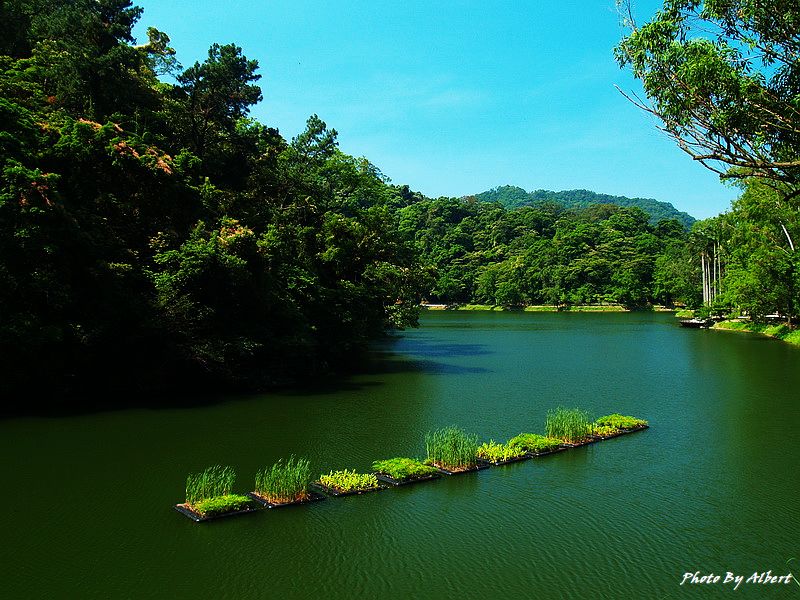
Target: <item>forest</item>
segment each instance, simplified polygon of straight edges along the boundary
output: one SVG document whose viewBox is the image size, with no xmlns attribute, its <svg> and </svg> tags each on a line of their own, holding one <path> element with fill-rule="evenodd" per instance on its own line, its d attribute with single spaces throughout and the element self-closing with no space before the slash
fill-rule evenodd
<svg viewBox="0 0 800 600">
<path fill-rule="evenodd" d="M 212 44 L 204 61 L 182 67 L 166 33 L 150 27 L 142 44 L 131 33 L 142 12 L 127 0 L 9 0 L 0 5 L 0 245 L 0 392 L 5 397 L 30 391 L 66 398 L 97 393 L 131 394 L 170 390 L 259 389 L 352 367 L 368 343 L 389 329 L 416 326 L 421 301 L 490 303 L 495 305 L 618 303 L 635 309 L 658 304 L 717 307 L 762 316 L 777 311 L 789 316 L 798 313 L 793 239 L 799 225 L 788 179 L 770 187 L 761 173 L 742 177 L 743 195 L 728 214 L 692 225 L 685 219 L 656 219 L 637 206 L 603 204 L 569 205 L 548 194 L 529 205 L 510 206 L 492 198 L 427 198 L 404 185 L 396 185 L 366 158 L 347 155 L 338 146 L 336 130 L 312 114 L 305 131 L 287 141 L 277 129 L 250 118 L 250 108 L 262 99 L 257 63 L 234 44 Z M 645 71 L 649 66 L 634 34 L 621 47 L 620 61 Z M 713 256 L 713 285 L 706 269 Z"/>
<path fill-rule="evenodd" d="M 662 220 L 674 219 L 680 221 L 688 230 L 695 223 L 695 218 L 685 212 L 679 211 L 671 204 L 667 202 L 662 202 L 649 198 L 631 198 L 598 193 L 587 190 L 573 190 L 557 192 L 546 190 L 538 190 L 527 192 L 523 189 L 516 186 L 505 185 L 477 194 L 477 198 L 484 201 L 497 201 L 507 208 L 514 208 L 524 206 L 537 206 L 549 203 L 556 203 L 568 208 L 580 209 L 585 208 L 598 204 L 610 204 L 625 207 L 638 207 L 647 213 L 651 224 L 655 225 Z"/>
</svg>

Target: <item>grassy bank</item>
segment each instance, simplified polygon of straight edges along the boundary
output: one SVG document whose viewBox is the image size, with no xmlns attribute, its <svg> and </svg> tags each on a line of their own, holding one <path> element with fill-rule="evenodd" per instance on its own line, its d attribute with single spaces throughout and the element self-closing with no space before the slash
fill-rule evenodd
<svg viewBox="0 0 800 600">
<path fill-rule="evenodd" d="M 513 308 L 494 305 L 480 304 L 448 305 L 435 304 L 427 305 L 422 304 L 422 308 L 429 310 L 477 311 L 494 311 L 498 312 L 507 311 L 542 312 L 625 312 L 630 310 L 620 305 L 577 305 L 568 307 L 551 305 L 534 305 L 517 308 Z"/>
<path fill-rule="evenodd" d="M 791 329 L 784 324 L 762 324 L 745 321 L 731 321 L 722 321 L 714 324 L 711 329 L 733 331 L 740 331 L 758 333 L 765 335 L 796 345 L 800 345 L 800 330 L 795 329 Z"/>
</svg>

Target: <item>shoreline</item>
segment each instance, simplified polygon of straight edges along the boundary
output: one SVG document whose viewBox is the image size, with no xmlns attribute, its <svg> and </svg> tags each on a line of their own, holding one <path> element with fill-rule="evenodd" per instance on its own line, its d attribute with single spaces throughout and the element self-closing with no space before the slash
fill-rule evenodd
<svg viewBox="0 0 800 600">
<path fill-rule="evenodd" d="M 424 303 L 419 306 L 424 310 L 457 311 L 515 312 L 633 312 L 630 308 L 618 304 L 576 305 L 567 306 L 547 305 L 532 305 L 521 307 L 511 307 L 483 304 L 452 304 Z M 674 309 L 658 306 L 654 306 L 650 309 L 656 312 L 673 312 Z"/>
<path fill-rule="evenodd" d="M 786 324 L 760 324 L 747 321 L 735 320 L 726 320 L 715 323 L 710 330 L 737 332 L 756 333 L 796 346 L 800 346 L 800 329 L 790 329 Z"/>
</svg>

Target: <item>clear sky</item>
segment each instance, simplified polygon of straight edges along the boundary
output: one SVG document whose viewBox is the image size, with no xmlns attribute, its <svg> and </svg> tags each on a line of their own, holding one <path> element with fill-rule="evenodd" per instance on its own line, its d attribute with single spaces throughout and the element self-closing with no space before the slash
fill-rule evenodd
<svg viewBox="0 0 800 600">
<path fill-rule="evenodd" d="M 656 129 L 654 120 L 625 100 L 613 86 L 636 91 L 641 86 L 615 64 L 612 50 L 622 35 L 613 0 L 424 1 L 420 0 L 385 1 L 233 0 L 133 0 L 146 10 L 135 31 L 141 42 L 149 25 L 168 33 L 184 67 L 205 59 L 210 44 L 235 42 L 247 57 L 259 61 L 264 100 L 251 111 L 254 117 L 290 138 L 301 132 L 308 116 L 315 113 L 338 132 L 342 151 L 367 158 L 396 183 L 405 183 L 429 196 L 461 196 L 508 184 L 531 189 L 586 189 L 609 194 L 657 198 L 702 219 L 723 212 L 738 193 L 680 151 L 674 143 Z M 641 0 L 636 4 L 639 17 L 646 20 L 662 3 L 652 0 Z"/>
</svg>

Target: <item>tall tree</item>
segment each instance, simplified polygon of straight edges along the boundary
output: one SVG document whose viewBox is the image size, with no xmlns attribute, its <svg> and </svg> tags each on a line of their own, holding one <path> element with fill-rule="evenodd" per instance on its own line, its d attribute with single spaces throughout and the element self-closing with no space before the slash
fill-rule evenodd
<svg viewBox="0 0 800 600">
<path fill-rule="evenodd" d="M 628 95 L 636 104 L 660 119 L 662 128 L 691 157 L 726 178 L 745 178 L 753 176 L 790 186 L 789 195 L 800 194 L 800 4 L 795 0 L 667 0 L 650 22 L 639 27 L 634 19 L 631 0 L 618 0 L 624 20 L 630 31 L 617 48 L 616 55 L 621 66 L 630 66 L 635 77 L 642 81 L 647 100 Z"/>
<path fill-rule="evenodd" d="M 242 49 L 234 44 L 221 45 L 213 44 L 209 49 L 207 59 L 202 63 L 197 62 L 178 77 L 186 107 L 187 127 L 186 135 L 190 148 L 202 160 L 206 159 L 212 148 L 217 146 L 224 137 L 233 134 L 240 119 L 248 115 L 250 106 L 262 100 L 261 89 L 253 83 L 262 77 L 256 73 L 258 62 L 243 56 Z"/>
</svg>

